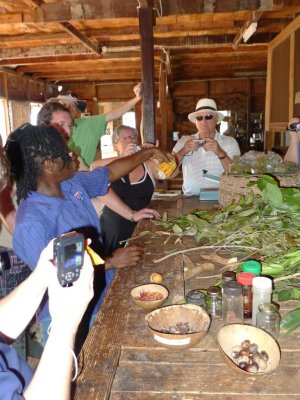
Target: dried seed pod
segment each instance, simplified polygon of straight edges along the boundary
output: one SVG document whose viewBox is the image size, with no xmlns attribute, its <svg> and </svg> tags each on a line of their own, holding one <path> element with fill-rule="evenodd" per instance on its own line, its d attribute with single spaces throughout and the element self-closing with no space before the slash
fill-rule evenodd
<svg viewBox="0 0 300 400">
<path fill-rule="evenodd" d="M 252 364 L 247 364 L 245 368 L 244 367 L 245 371 L 246 371 L 250 373 L 257 373 L 259 368 L 258 365 L 259 364 L 254 363 Z"/>
<path fill-rule="evenodd" d="M 259 368 L 259 369 L 264 370 L 267 368 L 267 361 L 263 360 L 265 359 L 260 358 L 257 363 Z"/>
<path fill-rule="evenodd" d="M 238 364 L 238 365 L 241 369 L 245 369 L 248 364 L 246 364 L 248 363 L 243 361 Z"/>
<path fill-rule="evenodd" d="M 235 351 L 234 350 L 231 354 L 231 357 L 236 360 L 239 358 L 239 352 Z"/>
<path fill-rule="evenodd" d="M 257 353 L 252 356 L 254 357 L 252 357 L 254 362 L 258 363 L 259 359 L 260 361 L 261 359 L 260 353 Z"/>
<path fill-rule="evenodd" d="M 250 353 L 248 349 L 242 349 L 239 353 L 240 356 L 245 356 L 249 357 L 250 355 Z"/>
<path fill-rule="evenodd" d="M 258 349 L 258 345 L 255 343 L 251 343 L 249 347 L 250 354 L 251 353 L 253 354 L 257 353 Z"/>
<path fill-rule="evenodd" d="M 265 359 L 263 360 L 268 361 L 269 360 L 269 356 L 267 352 L 263 350 L 260 352 L 260 354 L 262 359 Z"/>
<path fill-rule="evenodd" d="M 241 344 L 242 348 L 244 349 L 248 349 L 251 343 L 250 340 L 244 340 Z"/>
</svg>

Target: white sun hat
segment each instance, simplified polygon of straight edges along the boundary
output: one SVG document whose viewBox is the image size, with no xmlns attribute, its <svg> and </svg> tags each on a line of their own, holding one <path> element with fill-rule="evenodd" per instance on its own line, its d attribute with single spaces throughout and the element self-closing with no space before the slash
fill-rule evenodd
<svg viewBox="0 0 300 400">
<path fill-rule="evenodd" d="M 222 121 L 224 117 L 224 114 L 218 111 L 217 110 L 216 102 L 212 99 L 207 98 L 203 98 L 198 101 L 196 107 L 196 111 L 188 115 L 188 118 L 191 122 L 196 123 L 196 118 L 200 113 L 201 112 L 206 111 L 210 112 L 213 111 L 213 112 L 217 117 L 218 123 Z"/>
</svg>

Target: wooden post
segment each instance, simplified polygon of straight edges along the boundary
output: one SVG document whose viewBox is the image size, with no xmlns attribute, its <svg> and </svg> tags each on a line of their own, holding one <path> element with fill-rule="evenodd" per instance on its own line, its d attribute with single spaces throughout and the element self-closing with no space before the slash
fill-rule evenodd
<svg viewBox="0 0 300 400">
<path fill-rule="evenodd" d="M 167 74 L 166 65 L 164 61 L 165 60 L 161 60 L 160 68 L 159 87 L 159 101 L 160 105 L 161 127 L 161 134 L 160 147 L 164 150 L 168 149 L 167 148 L 168 122 L 167 97 Z"/>
<path fill-rule="evenodd" d="M 141 40 L 141 52 L 143 96 L 142 113 L 142 130 L 143 142 L 155 144 L 156 140 L 156 123 L 155 112 L 156 108 L 155 95 L 154 70 L 154 51 L 153 28 L 154 23 L 153 6 L 153 0 L 147 0 L 147 5 L 145 1 L 139 2 L 140 6 L 138 7 L 139 23 L 139 28 Z"/>
</svg>

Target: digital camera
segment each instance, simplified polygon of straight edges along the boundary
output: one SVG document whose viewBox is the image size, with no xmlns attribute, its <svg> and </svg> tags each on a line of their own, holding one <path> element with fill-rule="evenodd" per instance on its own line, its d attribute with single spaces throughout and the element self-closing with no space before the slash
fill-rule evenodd
<svg viewBox="0 0 300 400">
<path fill-rule="evenodd" d="M 75 282 L 79 278 L 82 265 L 84 260 L 85 240 L 83 234 L 73 231 L 74 232 L 67 233 L 61 236 L 54 240 L 54 261 L 57 268 L 57 274 L 60 285 L 64 287 L 72 286 L 73 282 Z"/>
<path fill-rule="evenodd" d="M 297 123 L 292 123 L 288 125 L 288 130 L 293 131 L 300 131 L 300 124 L 299 122 Z"/>
<path fill-rule="evenodd" d="M 205 140 L 203 139 L 194 139 L 196 140 L 192 140 L 199 146 L 197 147 L 201 147 L 204 146 L 205 142 Z"/>
</svg>

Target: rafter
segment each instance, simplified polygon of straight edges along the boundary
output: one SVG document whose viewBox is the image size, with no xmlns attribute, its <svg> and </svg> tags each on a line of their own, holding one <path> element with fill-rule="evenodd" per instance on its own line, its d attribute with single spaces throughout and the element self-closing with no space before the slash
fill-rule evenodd
<svg viewBox="0 0 300 400">
<path fill-rule="evenodd" d="M 98 55 L 102 54 L 101 53 L 101 49 L 100 51 L 98 44 L 93 42 L 89 38 L 84 35 L 70 23 L 68 22 L 61 22 L 60 25 L 62 28 L 70 34 L 77 39 L 88 49 L 94 53 Z"/>
</svg>

